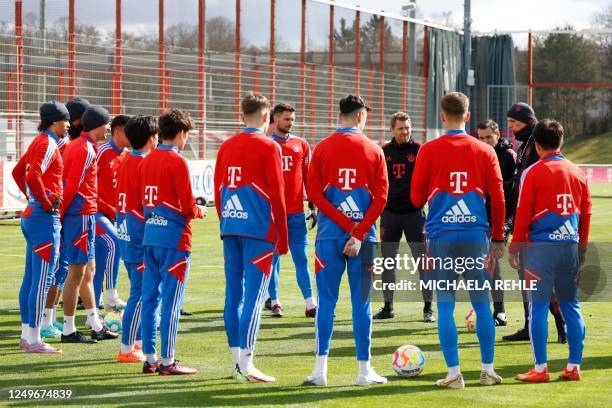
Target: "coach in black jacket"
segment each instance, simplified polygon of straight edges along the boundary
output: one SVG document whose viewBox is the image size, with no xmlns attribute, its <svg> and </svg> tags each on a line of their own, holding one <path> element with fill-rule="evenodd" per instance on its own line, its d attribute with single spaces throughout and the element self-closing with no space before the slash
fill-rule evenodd
<svg viewBox="0 0 612 408">
<path fill-rule="evenodd" d="M 510 109 L 507 114 L 507 121 L 509 130 L 513 133 L 518 141 L 522 143 L 517 151 L 517 168 L 515 174 L 513 186 L 512 199 L 506 209 L 508 217 L 507 229 L 510 234 L 513 229 L 513 221 L 516 210 L 520 188 L 520 182 L 522 174 L 526 169 L 539 160 L 539 157 L 535 148 L 535 142 L 532 134 L 537 121 L 534 111 L 531 106 L 525 103 L 516 103 Z M 512 341 L 529 340 L 529 304 L 527 301 L 527 294 L 523 291 L 523 299 L 525 319 L 524 327 L 520 329 L 515 333 L 511 335 L 503 336 L 503 340 Z M 563 318 L 556 300 L 552 299 L 550 305 L 550 310 L 554 317 L 558 334 L 558 343 L 565 343 L 567 340 Z M 520 280 L 524 278 L 524 270 L 521 262 L 518 271 Z"/>
<path fill-rule="evenodd" d="M 422 208 L 413 206 L 410 197 L 411 181 L 415 162 L 420 145 L 411 139 L 411 120 L 405 112 L 397 112 L 391 117 L 390 130 L 393 135 L 393 139 L 383 146 L 387 167 L 389 179 L 388 197 L 386 206 L 381 216 L 380 226 L 383 258 L 394 257 L 398 254 L 399 243 L 404 235 L 411 250 L 412 257 L 416 259 L 422 257 L 424 250 L 423 237 L 424 216 Z M 384 319 L 393 318 L 393 291 L 384 289 L 383 294 L 385 302 L 384 307 L 372 318 L 377 319 Z M 423 291 L 424 309 L 424 322 L 434 322 L 435 320 L 431 306 L 432 291 Z M 382 283 L 395 282 L 395 269 L 385 269 L 382 276 Z M 420 269 L 418 274 L 423 275 Z"/>
</svg>

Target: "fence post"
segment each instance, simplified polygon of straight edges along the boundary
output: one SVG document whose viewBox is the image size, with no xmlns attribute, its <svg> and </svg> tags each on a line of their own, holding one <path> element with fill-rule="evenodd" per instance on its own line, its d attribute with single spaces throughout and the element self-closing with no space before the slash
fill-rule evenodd
<svg viewBox="0 0 612 408">
<path fill-rule="evenodd" d="M 15 141 L 17 158 L 20 158 L 23 152 L 23 112 L 24 108 L 23 87 L 24 78 L 23 69 L 24 56 L 23 45 L 23 33 L 22 16 L 23 18 L 22 0 L 15 0 L 15 43 L 17 56 L 16 79 L 16 99 L 16 136 Z"/>
<path fill-rule="evenodd" d="M 198 135 L 199 139 L 198 146 L 198 157 L 201 161 L 205 158 L 206 152 L 206 140 L 204 131 L 205 125 L 205 67 L 204 63 L 205 49 L 205 0 L 198 0 L 198 114 L 199 124 Z"/>
</svg>

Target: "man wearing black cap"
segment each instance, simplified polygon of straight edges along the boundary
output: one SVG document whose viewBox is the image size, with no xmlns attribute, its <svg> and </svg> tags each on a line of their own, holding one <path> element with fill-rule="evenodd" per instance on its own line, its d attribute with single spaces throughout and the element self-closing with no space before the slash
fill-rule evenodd
<svg viewBox="0 0 612 408">
<path fill-rule="evenodd" d="M 327 362 L 333 330 L 334 316 L 342 276 L 346 268 L 351 292 L 353 331 L 359 368 L 356 384 L 363 386 L 386 383 L 387 379 L 378 375 L 370 365 L 372 318 L 369 300 L 370 274 L 361 270 L 363 266 L 371 263 L 374 250 L 374 244 L 377 240 L 375 223 L 385 206 L 387 200 L 388 180 L 383 150 L 362 133 L 367 119 L 369 108 L 359 96 L 349 95 L 341 100 L 339 121 L 343 126 L 318 144 L 314 150 L 308 173 L 307 189 L 309 198 L 319 209 L 319 224 L 315 245 L 315 275 L 319 304 L 315 318 L 316 363 L 313 372 L 305 381 L 310 384 L 321 386 L 327 384 Z"/>
<path fill-rule="evenodd" d="M 71 140 L 73 140 L 80 136 L 83 130 L 81 119 L 85 110 L 91 105 L 87 99 L 80 97 L 76 97 L 66 103 L 66 107 L 70 114 L 70 127 L 68 131 Z"/>
<path fill-rule="evenodd" d="M 511 233 L 513 229 L 513 220 L 516 209 L 520 187 L 521 176 L 526 169 L 539 160 L 532 134 L 537 123 L 537 119 L 531 106 L 524 102 L 520 102 L 513 105 L 507 113 L 507 121 L 509 130 L 515 135 L 516 139 L 522 143 L 517 152 L 517 159 L 512 198 L 507 204 L 507 210 L 509 214 L 507 228 Z M 511 335 L 503 336 L 503 339 L 509 341 L 518 341 L 529 340 L 529 304 L 527 301 L 527 293 L 523 290 L 523 300 L 525 319 L 524 327 L 520 329 L 515 333 Z M 559 343 L 566 343 L 567 338 L 564 326 L 564 321 L 560 311 L 558 303 L 553 299 L 550 304 L 550 311 L 554 317 L 557 330 Z M 519 277 L 523 280 L 524 274 L 524 268 L 521 260 L 518 270 Z"/>
<path fill-rule="evenodd" d="M 117 338 L 119 334 L 109 331 L 103 327 L 99 318 L 93 288 L 93 279 L 95 272 L 95 215 L 97 211 L 97 172 L 96 161 L 97 143 L 104 140 L 110 118 L 109 114 L 104 108 L 91 105 L 83 114 L 81 121 L 83 133 L 68 145 L 64 154 L 64 172 L 63 176 L 64 186 L 61 214 L 63 219 L 63 244 L 69 269 L 64 292 L 64 325 L 61 340 L 65 343 L 94 343 L 98 340 Z M 88 323 L 92 329 L 91 339 L 86 338 L 75 329 L 75 312 L 79 290 L 86 309 Z"/>
</svg>

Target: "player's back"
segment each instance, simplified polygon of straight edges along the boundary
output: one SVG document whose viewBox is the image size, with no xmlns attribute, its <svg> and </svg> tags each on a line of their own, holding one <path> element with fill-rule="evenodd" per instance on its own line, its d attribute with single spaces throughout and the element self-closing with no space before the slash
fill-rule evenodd
<svg viewBox="0 0 612 408">
<path fill-rule="evenodd" d="M 117 194 L 115 203 L 117 212 L 117 229 L 121 255 L 123 259 L 132 262 L 139 262 L 143 259 L 142 246 L 144 231 L 144 217 L 139 187 L 139 167 L 144 157 L 144 153 L 134 151 L 127 154 L 121 161 L 116 170 L 116 190 Z"/>
<path fill-rule="evenodd" d="M 71 203 L 63 203 L 63 205 L 69 205 L 65 213 L 75 215 L 82 214 L 84 215 L 95 214 L 97 210 L 97 166 L 96 162 L 97 146 L 88 134 L 84 133 L 81 136 L 67 144 L 63 153 L 64 169 L 63 179 L 65 189 L 69 183 L 77 186 L 76 194 L 73 197 Z"/>
</svg>

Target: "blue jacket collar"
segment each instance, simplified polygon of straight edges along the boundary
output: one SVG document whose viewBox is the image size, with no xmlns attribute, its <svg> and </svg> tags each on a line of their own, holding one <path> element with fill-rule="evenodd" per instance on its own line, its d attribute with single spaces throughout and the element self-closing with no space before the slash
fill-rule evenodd
<svg viewBox="0 0 612 408">
<path fill-rule="evenodd" d="M 143 157 L 147 155 L 147 153 L 145 152 L 137 151 L 133 150 L 129 153 L 133 156 L 136 156 Z"/>
<path fill-rule="evenodd" d="M 246 127 L 248 128 L 243 129 L 242 133 L 254 133 L 263 134 L 262 130 L 258 128 L 252 128 Z"/>
<path fill-rule="evenodd" d="M 53 132 L 47 129 L 41 132 L 53 138 L 56 143 L 60 141 L 60 138 Z"/>
<path fill-rule="evenodd" d="M 172 150 L 176 152 L 177 153 L 179 153 L 179 150 L 177 146 L 166 144 L 159 144 L 157 148 L 163 150 Z"/>
<path fill-rule="evenodd" d="M 121 154 L 122 152 L 122 150 L 113 142 L 112 138 L 108 140 L 109 145 L 110 145 L 117 154 Z"/>
<path fill-rule="evenodd" d="M 351 127 L 353 128 L 340 128 L 336 130 L 336 133 L 361 133 L 359 129 L 355 127 Z"/>
<path fill-rule="evenodd" d="M 445 132 L 445 135 L 467 135 L 466 131 L 463 129 L 453 129 Z"/>
<path fill-rule="evenodd" d="M 291 134 L 287 134 L 287 136 L 285 137 L 279 135 L 275 132 L 273 132 L 271 136 L 271 138 L 280 142 L 286 142 L 291 136 Z"/>
</svg>

